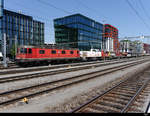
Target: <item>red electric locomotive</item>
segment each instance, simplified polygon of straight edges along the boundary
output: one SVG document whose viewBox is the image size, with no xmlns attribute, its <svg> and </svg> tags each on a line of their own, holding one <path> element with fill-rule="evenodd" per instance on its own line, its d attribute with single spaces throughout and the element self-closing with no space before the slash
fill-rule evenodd
<svg viewBox="0 0 150 116">
<path fill-rule="evenodd" d="M 69 61 L 80 60 L 80 51 L 77 49 L 66 48 L 62 48 L 51 46 L 39 46 L 41 47 L 37 46 L 20 46 L 19 48 L 18 46 L 16 57 L 16 63 L 20 65 L 33 64 L 39 64 L 43 63 L 45 64 L 49 64 L 53 62 L 58 62 Z"/>
</svg>

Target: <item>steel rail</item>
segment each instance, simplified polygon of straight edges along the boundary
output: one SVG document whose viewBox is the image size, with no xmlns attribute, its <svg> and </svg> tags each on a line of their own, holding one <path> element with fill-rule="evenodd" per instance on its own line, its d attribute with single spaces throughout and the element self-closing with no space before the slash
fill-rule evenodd
<svg viewBox="0 0 150 116">
<path fill-rule="evenodd" d="M 7 68 L 3 68 L 5 67 L 1 64 L 3 63 L 0 63 L 0 69 L 2 70 L 7 69 L 11 69 L 20 68 L 22 68 L 18 66 L 14 63 L 8 63 L 8 67 Z M 114 59 L 110 60 L 106 60 L 101 62 L 105 62 L 108 61 L 106 62 L 112 61 L 119 60 L 117 59 Z M 122 58 L 125 59 L 135 59 L 133 57 L 129 58 L 131 57 L 127 58 Z M 137 57 L 140 58 L 147 58 L 149 56 L 145 56 L 143 57 Z M 0 74 L 1 76 L 1 72 Z M 87 63 L 88 63 L 88 62 L 87 61 Z"/>
<path fill-rule="evenodd" d="M 87 65 L 99 63 L 103 63 L 110 62 L 119 61 L 121 60 L 111 60 L 109 61 L 98 61 L 90 62 L 76 63 L 67 64 L 59 65 L 54 66 L 56 65 L 51 66 L 41 67 L 35 67 L 29 68 L 25 69 L 27 68 L 22 69 L 18 69 L 16 70 L 17 69 L 11 70 L 1 71 L 0 74 L 1 75 L 19 73 L 31 72 L 36 71 L 46 70 L 53 69 L 62 68 L 70 66 L 76 66 Z M 127 60 L 129 59 L 125 60 L 124 59 L 122 60 L 121 61 L 128 61 L 126 60 L 130 61 L 133 61 L 134 59 Z"/>
<path fill-rule="evenodd" d="M 95 97 L 87 102 L 76 108 L 71 111 L 70 113 L 74 113 L 79 112 L 86 106 L 91 104 L 101 97 L 108 93 L 119 86 L 120 85 L 128 80 L 130 78 L 126 78 L 128 79 L 122 81 L 118 84 L 108 90 L 101 94 Z"/>
<path fill-rule="evenodd" d="M 150 101 L 146 109 L 145 113 L 147 114 L 150 108 Z"/>
<path fill-rule="evenodd" d="M 76 71 L 81 70 L 89 69 L 93 67 L 98 67 L 105 66 L 109 65 L 123 63 L 128 61 L 119 61 L 117 62 L 103 63 L 104 64 L 99 63 L 101 64 L 95 64 L 93 65 L 92 63 L 92 66 L 87 66 L 77 67 L 73 67 L 65 69 L 63 69 L 55 71 L 49 71 L 36 73 L 30 74 L 26 74 L 15 76 L 8 77 L 2 78 L 0 78 L 0 84 L 5 83 L 17 81 L 29 79 L 36 78 L 43 76 L 48 76 L 52 75 L 61 74 L 63 73 Z"/>
<path fill-rule="evenodd" d="M 0 69 L 2 70 L 7 69 L 18 68 L 20 67 L 18 66 L 14 63 L 8 63 L 8 67 L 6 68 L 1 64 L 0 65 Z"/>
<path fill-rule="evenodd" d="M 106 63 L 104 62 L 100 62 L 94 61 L 96 62 L 88 62 L 84 63 L 86 62 L 82 63 L 78 63 L 68 64 L 58 65 L 54 66 L 56 65 L 51 66 L 37 67 L 33 67 L 21 69 L 17 69 L 16 71 L 16 69 L 12 70 L 8 70 L 0 72 L 0 75 L 10 74 L 19 73 L 31 72 L 36 71 L 45 70 L 54 69 L 66 67 L 71 66 L 77 66 L 91 64 L 102 63 Z M 117 60 L 112 60 L 114 61 L 106 61 L 108 62 L 112 62 Z"/>
<path fill-rule="evenodd" d="M 84 79 L 81 78 L 81 75 L 77 77 L 80 77 L 81 79 L 82 80 L 77 80 L 77 81 L 66 84 L 63 84 L 63 85 L 52 88 L 42 91 L 33 93 L 34 94 L 25 95 L 11 100 L 5 101 L 0 103 L 0 106 L 3 105 L 9 104 L 13 102 L 15 102 L 22 99 L 26 97 L 27 98 L 31 98 L 38 95 L 50 92 L 53 90 L 59 89 L 64 87 L 68 87 L 68 86 L 76 84 L 87 81 L 88 80 L 96 78 L 106 74 L 110 73 L 123 69 L 133 66 L 140 64 L 138 63 L 142 63 L 145 61 L 141 62 L 143 61 L 139 62 L 133 63 L 132 64 L 128 64 L 120 66 L 118 66 L 118 69 L 115 69 L 115 67 L 111 68 L 109 72 L 107 68 L 107 72 L 105 72 L 101 74 L 94 76 L 96 77 L 91 76 L 93 77 L 88 77 Z M 11 92 L 13 93 L 10 92 L 12 91 L 9 91 L 8 94 L 10 94 L 10 93 L 12 94 L 16 94 L 14 93 L 15 91 L 16 90 L 13 91 Z M 24 90 L 22 91 L 26 90 L 25 88 L 21 88 L 23 89 L 20 89 L 21 91 Z M 3 93 L 0 95 L 7 95 L 7 92 L 5 94 Z M 34 87 L 38 87 L 41 85 L 36 85 L 38 86 L 34 86 Z M 19 90 L 18 90 L 17 89 L 16 92 L 20 91 Z M 31 89 L 31 87 L 27 87 L 30 89 Z M 90 74 L 85 74 L 88 75 Z M 61 81 L 63 80 L 58 80 Z M 85 76 L 84 74 L 83 76 Z M 52 83 L 51 81 L 50 83 Z"/>
<path fill-rule="evenodd" d="M 121 112 L 122 113 L 128 112 L 127 111 L 127 110 L 130 106 L 135 100 L 136 98 L 146 86 L 150 80 L 150 79 L 148 80 L 146 80 L 146 81 L 136 93 L 128 103 Z"/>
<path fill-rule="evenodd" d="M 108 94 L 110 92 L 117 88 L 121 85 L 128 81 L 129 79 L 130 81 L 130 77 L 126 79 L 127 80 L 122 81 L 118 84 L 114 86 L 108 90 L 101 94 L 95 97 L 84 104 L 83 104 L 80 106 L 71 111 L 70 113 L 76 113 L 80 112 L 89 106 L 93 104 L 99 99 L 103 97 L 103 96 Z M 150 80 L 150 79 L 149 79 L 144 82 L 144 83 L 138 90 L 135 94 L 129 101 L 121 111 L 121 113 L 122 113 L 126 112 L 129 107 L 140 93 L 146 86 Z"/>
</svg>

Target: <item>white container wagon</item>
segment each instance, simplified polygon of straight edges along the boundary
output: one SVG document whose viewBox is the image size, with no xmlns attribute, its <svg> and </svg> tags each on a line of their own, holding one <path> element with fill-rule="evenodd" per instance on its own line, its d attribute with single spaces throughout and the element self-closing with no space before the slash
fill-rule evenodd
<svg viewBox="0 0 150 116">
<path fill-rule="evenodd" d="M 92 49 L 89 51 L 80 51 L 80 55 L 83 60 L 96 60 L 101 59 L 102 55 L 101 51 L 98 49 Z"/>
<path fill-rule="evenodd" d="M 3 58 L 2 52 L 1 51 L 0 54 L 0 62 Z"/>
</svg>

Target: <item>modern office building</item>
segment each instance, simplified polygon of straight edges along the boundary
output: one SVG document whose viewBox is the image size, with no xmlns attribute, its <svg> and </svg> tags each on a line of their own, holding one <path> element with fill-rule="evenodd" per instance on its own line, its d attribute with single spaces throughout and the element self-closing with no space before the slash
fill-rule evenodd
<svg viewBox="0 0 150 116">
<path fill-rule="evenodd" d="M 20 45 L 43 45 L 44 43 L 44 23 L 34 20 L 32 16 L 28 16 L 18 12 L 19 13 L 11 11 L 4 9 L 4 5 L 3 0 L 0 0 L 1 1 L 1 5 L 0 6 L 2 6 L 0 10 L 1 14 L 0 25 L 0 33 L 1 31 L 0 38 L 1 42 L 0 47 L 0 49 L 3 43 L 3 39 L 4 33 L 6 34 L 7 38 L 7 54 L 11 53 L 10 52 L 10 50 L 15 43 L 15 38 L 16 36 L 17 44 Z"/>
<path fill-rule="evenodd" d="M 139 54 L 143 54 L 146 50 L 146 48 L 145 48 L 143 43 L 142 42 L 137 40 L 133 41 L 129 40 L 121 40 L 120 43 L 120 52 L 127 53 L 134 55 Z"/>
<path fill-rule="evenodd" d="M 131 53 L 132 49 L 133 49 L 132 42 L 129 40 L 121 40 L 120 43 L 120 52 L 125 53 Z"/>
<path fill-rule="evenodd" d="M 104 34 L 105 32 L 103 39 L 103 48 L 105 51 L 112 52 L 119 52 L 120 50 L 118 49 L 120 49 L 119 45 L 118 34 L 118 29 L 115 27 L 109 24 L 105 24 L 104 27 Z"/>
<path fill-rule="evenodd" d="M 55 40 L 57 45 L 66 46 L 74 48 L 78 48 L 80 50 L 85 50 L 83 51 L 90 50 L 92 48 L 101 50 L 102 49 L 103 25 L 103 24 L 97 22 L 87 17 L 80 14 L 73 14 L 75 15 L 68 16 L 61 18 L 54 19 L 55 36 Z"/>
</svg>

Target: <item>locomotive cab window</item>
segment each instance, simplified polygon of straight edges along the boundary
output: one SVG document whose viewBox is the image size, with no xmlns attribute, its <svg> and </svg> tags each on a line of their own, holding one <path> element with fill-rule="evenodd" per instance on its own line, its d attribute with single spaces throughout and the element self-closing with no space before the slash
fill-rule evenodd
<svg viewBox="0 0 150 116">
<path fill-rule="evenodd" d="M 21 48 L 20 51 L 21 54 L 27 54 L 27 48 Z"/>
<path fill-rule="evenodd" d="M 30 54 L 32 54 L 32 49 L 29 49 L 28 52 Z"/>
<path fill-rule="evenodd" d="M 39 54 L 45 54 L 45 50 L 41 50 L 40 49 Z"/>
<path fill-rule="evenodd" d="M 27 54 L 27 48 L 25 48 L 24 51 L 25 54 Z"/>
<path fill-rule="evenodd" d="M 62 51 L 62 54 L 66 54 L 66 51 Z"/>
<path fill-rule="evenodd" d="M 70 54 L 74 54 L 74 52 L 72 51 L 70 51 Z"/>
<path fill-rule="evenodd" d="M 24 49 L 22 47 L 20 50 L 20 53 L 24 53 Z"/>
<path fill-rule="evenodd" d="M 51 52 L 52 54 L 56 54 L 56 50 L 52 50 Z"/>
</svg>

